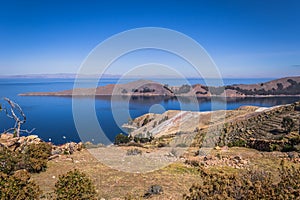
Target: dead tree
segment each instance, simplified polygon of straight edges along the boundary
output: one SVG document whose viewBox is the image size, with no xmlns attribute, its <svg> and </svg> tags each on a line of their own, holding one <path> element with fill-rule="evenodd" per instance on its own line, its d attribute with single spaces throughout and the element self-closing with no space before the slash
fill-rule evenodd
<svg viewBox="0 0 300 200">
<path fill-rule="evenodd" d="M 13 131 L 14 136 L 16 137 L 20 137 L 20 133 L 26 133 L 30 134 L 36 129 L 32 129 L 31 131 L 21 129 L 21 127 L 26 121 L 26 116 L 23 111 L 21 107 L 19 105 L 8 98 L 5 97 L 4 100 L 9 104 L 10 108 L 10 109 L 4 107 L 3 109 L 1 106 L 0 110 L 3 110 L 6 114 L 7 117 L 13 119 L 15 122 L 14 127 L 10 128 L 9 129 L 4 131 L 3 133 L 10 133 Z"/>
</svg>

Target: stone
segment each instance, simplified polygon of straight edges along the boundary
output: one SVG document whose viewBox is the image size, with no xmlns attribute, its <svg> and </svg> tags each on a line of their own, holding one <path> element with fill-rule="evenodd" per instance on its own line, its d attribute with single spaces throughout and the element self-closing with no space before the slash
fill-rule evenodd
<svg viewBox="0 0 300 200">
<path fill-rule="evenodd" d="M 1 139 L 4 140 L 8 140 L 13 138 L 14 137 L 13 134 L 7 133 L 5 134 L 1 134 Z"/>
<path fill-rule="evenodd" d="M 163 193 L 163 189 L 162 186 L 158 185 L 152 185 L 144 195 L 144 198 L 147 198 L 151 196 L 152 195 L 157 195 Z"/>
<path fill-rule="evenodd" d="M 28 138 L 26 139 L 34 140 L 39 137 L 37 136 L 39 135 L 30 135 L 26 137 Z"/>
</svg>

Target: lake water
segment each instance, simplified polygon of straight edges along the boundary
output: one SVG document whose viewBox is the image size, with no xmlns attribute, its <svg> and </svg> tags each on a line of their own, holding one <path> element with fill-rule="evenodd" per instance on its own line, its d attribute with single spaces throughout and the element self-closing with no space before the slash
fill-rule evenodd
<svg viewBox="0 0 300 200">
<path fill-rule="evenodd" d="M 80 140 L 73 120 L 72 109 L 72 98 L 66 97 L 50 97 L 28 96 L 18 96 L 18 94 L 27 92 L 48 91 L 56 91 L 72 89 L 74 81 L 73 79 L 0 79 L 0 98 L 8 97 L 20 105 L 27 117 L 27 121 L 22 128 L 27 129 L 35 128 L 34 133 L 46 141 L 50 139 L 54 144 L 59 144 L 71 141 L 79 142 Z M 189 110 L 189 99 L 183 101 L 184 106 L 176 98 L 150 97 L 138 97 L 130 100 L 129 111 L 131 118 L 135 118 L 149 112 L 149 110 L 159 113 L 165 110 L 181 110 L 179 109 Z M 101 126 L 109 139 L 113 141 L 116 134 L 122 132 L 114 120 L 111 110 L 111 99 L 108 97 L 97 97 L 95 100 L 95 107 L 98 119 Z M 268 107 L 281 104 L 292 103 L 300 99 L 299 97 L 271 97 L 267 98 L 255 98 L 233 99 L 227 99 L 227 103 L 222 99 L 217 100 L 217 105 L 220 105 L 220 108 L 226 105 L 227 110 L 235 109 L 243 105 L 252 105 Z M 245 83 L 245 84 L 269 81 L 271 79 L 224 79 L 224 85 L 232 84 Z M 6 117 L 4 112 L 0 112 L 0 132 L 13 126 L 14 121 Z M 209 99 L 201 98 L 199 101 L 199 111 L 207 111 L 211 110 L 211 103 Z M 121 97 L 115 100 L 114 105 L 121 109 L 126 107 L 128 99 Z M 182 83 L 175 79 L 171 79 L 163 80 L 153 80 L 158 81 L 164 84 L 175 85 L 181 85 Z M 116 83 L 119 79 L 102 79 L 98 85 L 104 85 L 112 83 Z M 79 100 L 84 105 L 92 102 L 95 99 L 87 98 L 80 98 Z M 204 84 L 204 80 L 194 79 L 189 79 L 190 84 L 200 83 Z M 94 140 L 96 144 L 102 140 L 96 137 L 91 137 L 86 140 Z M 89 87 L 92 81 L 84 80 L 84 87 Z M 153 105 L 160 105 L 159 109 L 153 109 Z M 128 119 L 123 119 L 122 123 L 126 123 Z M 4 104 L 3 99 L 0 99 L 1 104 Z M 124 80 L 125 83 L 133 80 Z M 86 126 L 90 126 L 87 121 Z"/>
</svg>

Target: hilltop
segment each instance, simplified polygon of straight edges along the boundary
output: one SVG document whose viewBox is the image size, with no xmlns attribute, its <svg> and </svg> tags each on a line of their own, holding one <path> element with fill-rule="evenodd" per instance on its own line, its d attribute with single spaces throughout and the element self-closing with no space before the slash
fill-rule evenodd
<svg viewBox="0 0 300 200">
<path fill-rule="evenodd" d="M 147 80 L 140 80 L 123 84 L 109 84 L 104 86 L 100 86 L 96 88 L 76 88 L 73 90 L 69 90 L 54 92 L 34 92 L 19 94 L 22 96 L 90 96 L 94 95 L 99 96 L 109 96 L 113 95 L 134 96 L 185 96 L 208 97 L 214 96 L 229 97 L 249 97 L 272 96 L 300 96 L 300 76 L 295 77 L 289 77 L 278 79 L 263 83 L 251 84 L 239 84 L 229 85 L 222 87 L 217 87 L 207 86 L 199 84 L 191 85 L 174 86 L 164 85 L 160 83 Z"/>
</svg>

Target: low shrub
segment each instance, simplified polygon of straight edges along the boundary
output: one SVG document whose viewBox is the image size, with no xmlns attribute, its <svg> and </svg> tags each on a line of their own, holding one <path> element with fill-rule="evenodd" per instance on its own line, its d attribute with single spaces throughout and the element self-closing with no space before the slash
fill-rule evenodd
<svg viewBox="0 0 300 200">
<path fill-rule="evenodd" d="M 26 200 L 39 199 L 39 194 L 40 196 L 41 192 L 38 185 L 31 181 L 29 181 L 30 177 L 30 174 L 25 170 L 20 170 L 15 172 L 15 174 L 10 176 L 1 172 L 0 173 L 0 199 L 6 200 Z"/>
<path fill-rule="evenodd" d="M 8 174 L 12 174 L 15 170 L 25 169 L 30 172 L 39 172 L 45 170 L 47 166 L 47 162 L 49 157 L 51 156 L 51 152 L 52 148 L 50 144 L 46 143 L 42 142 L 44 143 L 34 144 L 30 144 L 24 147 L 24 150 L 21 152 L 17 151 L 13 151 L 9 149 L 6 147 L 0 147 L 0 172 L 2 172 Z"/>
<path fill-rule="evenodd" d="M 141 155 L 142 153 L 143 152 L 139 149 L 135 148 L 134 149 L 130 149 L 126 151 L 128 152 L 125 154 L 130 156 L 131 155 Z"/>
<path fill-rule="evenodd" d="M 1 146 L 0 149 L 0 172 L 2 172 L 6 174 L 11 174 L 18 169 L 17 164 L 18 163 L 20 159 L 18 154 L 15 152 L 3 146 Z"/>
<path fill-rule="evenodd" d="M 70 171 L 64 175 L 59 176 L 59 178 L 55 185 L 55 193 L 57 197 L 57 200 L 70 200 L 68 199 L 77 200 L 85 200 L 96 199 L 96 193 L 94 185 L 93 185 L 91 180 L 87 177 L 87 175 L 75 169 L 76 170 Z"/>
<path fill-rule="evenodd" d="M 38 172 L 46 170 L 48 158 L 51 156 L 51 151 L 52 149 L 51 144 L 46 143 L 42 142 L 44 143 L 34 144 L 29 144 L 25 149 L 24 155 L 25 167 L 29 172 Z"/>
<path fill-rule="evenodd" d="M 130 142 L 130 138 L 128 136 L 121 133 L 119 134 L 115 137 L 114 145 L 115 144 L 116 145 L 129 143 Z"/>
<path fill-rule="evenodd" d="M 228 147 L 234 147 L 232 146 L 241 147 L 246 147 L 247 142 L 245 140 L 241 139 L 237 139 L 233 141 L 229 143 L 228 142 Z"/>
<path fill-rule="evenodd" d="M 162 186 L 158 185 L 153 185 L 151 186 L 150 186 L 148 190 L 144 195 L 143 197 L 146 198 L 148 198 L 152 196 L 153 195 L 158 195 L 162 193 L 163 193 L 163 189 Z"/>
</svg>

